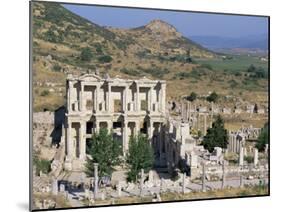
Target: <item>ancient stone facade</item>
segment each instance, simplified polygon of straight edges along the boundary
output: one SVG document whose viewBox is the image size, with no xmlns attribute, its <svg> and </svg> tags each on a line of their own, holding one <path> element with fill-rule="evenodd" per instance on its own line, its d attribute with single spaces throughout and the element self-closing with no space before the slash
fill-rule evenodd
<svg viewBox="0 0 281 212">
<path fill-rule="evenodd" d="M 113 135 L 122 145 L 124 155 L 128 150 L 128 145 L 130 136 L 134 136 L 140 133 L 147 134 L 156 152 L 159 147 L 163 138 L 163 128 L 165 121 L 166 81 L 151 80 L 144 78 L 137 80 L 130 80 L 115 78 L 102 78 L 96 74 L 84 74 L 79 76 L 68 75 L 66 87 L 67 101 L 67 108 L 65 126 L 65 135 L 66 149 L 65 170 L 82 170 L 86 157 L 86 145 L 94 132 L 98 132 L 100 128 L 106 128 L 113 131 Z"/>
</svg>

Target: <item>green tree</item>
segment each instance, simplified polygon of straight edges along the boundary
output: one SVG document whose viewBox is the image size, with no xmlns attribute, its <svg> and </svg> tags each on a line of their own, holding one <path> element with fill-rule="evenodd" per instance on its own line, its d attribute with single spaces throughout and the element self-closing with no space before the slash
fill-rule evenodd
<svg viewBox="0 0 281 212">
<path fill-rule="evenodd" d="M 195 92 L 190 92 L 192 93 L 187 97 L 187 100 L 193 102 L 195 99 L 196 101 L 197 95 Z"/>
<path fill-rule="evenodd" d="M 269 138 L 268 134 L 269 132 L 268 123 L 266 123 L 262 129 L 257 141 L 256 145 L 255 145 L 258 150 L 260 151 L 264 151 L 265 149 L 265 145 L 268 144 L 268 138 Z"/>
<path fill-rule="evenodd" d="M 128 173 L 128 180 L 131 181 L 136 181 L 139 173 L 140 173 L 141 169 L 144 169 L 145 172 L 149 171 L 152 167 L 154 160 L 153 150 L 147 138 L 143 135 L 139 135 L 136 137 L 132 137 L 130 138 L 129 147 L 129 151 L 126 160 L 128 164 L 130 169 Z"/>
<path fill-rule="evenodd" d="M 98 58 L 99 62 L 104 63 L 108 63 L 112 61 L 112 57 L 108 55 L 104 55 L 102 56 L 101 56 Z"/>
<path fill-rule="evenodd" d="M 91 61 L 92 57 L 93 59 L 93 54 L 90 48 L 88 47 L 84 47 L 86 48 L 83 48 L 81 52 L 80 57 L 82 61 Z"/>
<path fill-rule="evenodd" d="M 98 163 L 99 167 L 99 176 L 110 176 L 114 170 L 114 166 L 118 165 L 122 162 L 121 159 L 122 150 L 121 146 L 118 141 L 116 141 L 110 132 L 109 134 L 107 129 L 101 129 L 99 133 L 93 135 L 92 140 L 89 146 L 88 147 L 88 151 L 91 157 L 87 159 L 87 162 L 85 166 L 85 172 L 89 177 L 93 177 L 94 175 L 94 163 Z"/>
<path fill-rule="evenodd" d="M 205 149 L 206 149 L 210 152 L 213 152 L 215 146 L 216 147 L 220 147 L 224 149 L 227 147 L 228 142 L 228 138 L 227 131 L 224 127 L 224 122 L 221 116 L 219 114 L 216 119 L 214 123 L 212 124 L 212 128 L 209 128 L 207 131 L 206 137 L 205 135 L 202 143 Z"/>
<path fill-rule="evenodd" d="M 212 92 L 206 99 L 207 101 L 212 102 L 216 102 L 218 99 L 218 94 L 216 92 Z"/>
</svg>

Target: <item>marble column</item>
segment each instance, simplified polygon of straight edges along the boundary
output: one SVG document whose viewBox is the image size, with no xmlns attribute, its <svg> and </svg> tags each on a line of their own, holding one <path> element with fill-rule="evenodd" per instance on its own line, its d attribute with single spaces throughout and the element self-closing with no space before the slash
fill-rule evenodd
<svg viewBox="0 0 281 212">
<path fill-rule="evenodd" d="M 99 84 L 96 85 L 95 94 L 95 112 L 98 112 L 99 110 L 99 100 L 100 86 Z"/>
<path fill-rule="evenodd" d="M 67 98 L 68 112 L 71 112 L 72 111 L 71 102 L 71 96 L 70 91 L 71 93 L 70 89 L 71 90 L 73 86 L 71 81 L 68 81 L 68 87 L 67 94 Z"/>
<path fill-rule="evenodd" d="M 97 198 L 98 192 L 98 163 L 94 163 L 94 197 Z"/>
<path fill-rule="evenodd" d="M 257 166 L 258 164 L 258 149 L 256 148 L 254 148 L 254 166 Z"/>
<path fill-rule="evenodd" d="M 182 175 L 182 179 L 183 177 L 182 182 L 182 192 L 184 195 L 185 191 L 185 181 L 186 175 L 185 171 Z"/>
<path fill-rule="evenodd" d="M 73 156 L 73 150 L 72 135 L 72 122 L 68 120 L 66 131 L 67 137 L 66 135 L 67 143 L 67 158 L 71 159 Z"/>
<path fill-rule="evenodd" d="M 205 167 L 205 163 L 203 163 L 202 166 L 202 191 L 205 192 L 206 192 L 206 178 Z"/>
<path fill-rule="evenodd" d="M 162 96 L 161 101 L 162 99 L 161 110 L 160 111 L 164 113 L 165 113 L 166 107 L 166 83 L 162 83 L 161 86 L 162 93 L 161 96 Z"/>
<path fill-rule="evenodd" d="M 113 127 L 113 123 L 110 119 L 110 121 L 107 121 L 108 132 L 110 133 Z"/>
<path fill-rule="evenodd" d="M 125 155 L 128 150 L 128 134 L 127 136 L 128 128 L 127 130 L 128 126 L 128 121 L 125 120 L 123 123 L 123 130 L 122 134 L 123 144 L 123 154 Z"/>
<path fill-rule="evenodd" d="M 111 87 L 110 83 L 108 83 L 108 87 L 107 100 L 107 105 L 106 103 L 107 107 L 107 111 L 110 112 L 111 112 Z"/>
<path fill-rule="evenodd" d="M 135 123 L 135 129 L 134 136 L 138 136 L 140 134 L 140 130 L 139 123 L 137 120 Z"/>
<path fill-rule="evenodd" d="M 239 155 L 239 166 L 243 166 L 244 162 L 244 149 L 241 145 Z"/>
<path fill-rule="evenodd" d="M 79 107 L 80 111 L 83 111 L 84 109 L 83 97 L 84 91 L 84 83 L 82 82 L 80 82 L 80 86 L 79 101 Z"/>
<path fill-rule="evenodd" d="M 206 135 L 207 131 L 207 114 L 204 114 L 204 127 L 203 132 L 204 130 L 203 135 Z"/>
<path fill-rule="evenodd" d="M 79 137 L 79 158 L 83 160 L 85 159 L 86 155 L 86 147 L 85 132 L 85 122 L 80 122 Z"/>
<path fill-rule="evenodd" d="M 123 100 L 122 104 L 123 108 L 123 112 L 126 112 L 128 107 L 128 99 L 127 101 L 128 95 L 128 86 L 126 85 L 123 91 Z"/>
<path fill-rule="evenodd" d="M 140 186 L 140 195 L 142 198 L 143 194 L 143 188 L 144 174 L 144 169 L 141 169 L 141 173 Z"/>
<path fill-rule="evenodd" d="M 151 120 L 150 119 L 149 124 L 148 135 L 148 139 L 150 139 L 151 140 L 153 136 L 153 121 Z"/>
<path fill-rule="evenodd" d="M 100 129 L 100 122 L 98 121 L 96 121 L 96 130 L 95 128 L 97 135 L 99 133 Z"/>
<path fill-rule="evenodd" d="M 135 111 L 139 111 L 140 110 L 139 95 L 139 87 L 137 83 L 136 84 L 136 89 L 135 104 Z"/>
<path fill-rule="evenodd" d="M 153 110 L 152 98 L 152 94 L 153 90 L 152 85 L 149 90 L 149 102 L 148 109 L 151 113 Z"/>
</svg>

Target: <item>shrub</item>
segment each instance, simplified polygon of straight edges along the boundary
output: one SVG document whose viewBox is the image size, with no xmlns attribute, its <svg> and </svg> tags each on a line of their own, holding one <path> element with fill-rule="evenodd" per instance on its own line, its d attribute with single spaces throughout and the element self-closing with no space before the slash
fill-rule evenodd
<svg viewBox="0 0 281 212">
<path fill-rule="evenodd" d="M 112 57 L 108 55 L 102 55 L 104 56 L 100 56 L 98 59 L 99 62 L 104 63 L 108 63 L 112 61 Z"/>
<path fill-rule="evenodd" d="M 47 90 L 43 90 L 40 95 L 42 96 L 46 96 L 49 95 L 50 92 Z"/>
<path fill-rule="evenodd" d="M 83 48 L 81 52 L 80 57 L 82 61 L 92 61 L 90 60 L 94 57 L 93 56 L 91 49 L 88 47 L 84 48 Z"/>
</svg>

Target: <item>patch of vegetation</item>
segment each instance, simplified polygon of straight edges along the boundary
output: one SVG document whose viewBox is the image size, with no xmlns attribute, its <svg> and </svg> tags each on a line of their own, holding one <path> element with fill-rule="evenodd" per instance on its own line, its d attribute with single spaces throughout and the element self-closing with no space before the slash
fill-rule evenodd
<svg viewBox="0 0 281 212">
<path fill-rule="evenodd" d="M 206 136 L 205 135 L 202 143 L 205 149 L 206 149 L 210 152 L 213 152 L 215 146 L 216 147 L 220 147 L 224 149 L 227 147 L 228 141 L 228 136 L 227 131 L 224 127 L 224 121 L 220 115 L 216 117 L 216 119 L 212 124 L 212 128 L 208 128 Z"/>
<path fill-rule="evenodd" d="M 186 100 L 193 102 L 195 99 L 196 101 L 197 95 L 195 92 L 191 92 L 191 94 L 185 98 L 188 99 Z"/>
<path fill-rule="evenodd" d="M 43 38 L 47 41 L 54 43 L 61 43 L 63 41 L 63 37 L 61 33 L 55 34 L 55 32 L 51 29 L 48 30 L 48 31 L 43 34 Z"/>
<path fill-rule="evenodd" d="M 244 160 L 247 161 L 248 165 L 249 164 L 254 162 L 254 160 L 253 156 L 244 156 Z"/>
<path fill-rule="evenodd" d="M 112 57 L 108 55 L 103 55 L 99 57 L 98 56 L 98 61 L 101 63 L 108 63 L 112 61 Z"/>
<path fill-rule="evenodd" d="M 265 149 L 265 145 L 268 144 L 269 134 L 268 135 L 269 131 L 269 125 L 267 122 L 262 129 L 262 130 L 258 138 L 258 140 L 256 144 L 256 148 L 260 151 L 264 151 Z"/>
<path fill-rule="evenodd" d="M 53 65 L 53 70 L 57 72 L 61 71 L 61 69 L 62 69 L 60 65 L 56 64 Z"/>
<path fill-rule="evenodd" d="M 113 139 L 112 133 L 108 133 L 108 129 L 100 129 L 99 133 L 93 135 L 92 140 L 88 146 L 87 145 L 88 149 L 87 152 L 91 155 L 91 159 L 88 158 L 87 160 L 85 173 L 90 177 L 94 177 L 94 163 L 98 163 L 99 169 L 98 167 L 100 177 L 105 176 L 111 176 L 111 175 L 114 170 L 114 166 L 118 165 L 122 162 L 121 161 L 120 157 L 122 153 L 122 148 L 119 142 Z"/>
<path fill-rule="evenodd" d="M 84 47 L 86 48 L 83 48 L 81 52 L 80 57 L 82 61 L 91 61 L 92 57 L 93 59 L 93 54 L 90 48 L 88 47 Z"/>
<path fill-rule="evenodd" d="M 134 69 L 131 69 L 123 68 L 119 71 L 121 72 L 128 75 L 135 76 L 141 76 L 141 73 Z"/>
<path fill-rule="evenodd" d="M 130 138 L 129 147 L 129 151 L 126 160 L 130 168 L 128 174 L 128 181 L 131 181 L 136 182 L 139 176 L 141 169 L 144 169 L 145 172 L 148 172 L 152 167 L 154 160 L 153 150 L 148 140 L 148 138 L 141 134 L 136 137 L 132 137 Z"/>
<path fill-rule="evenodd" d="M 47 90 L 44 90 L 39 94 L 42 96 L 47 96 L 51 93 Z"/>
<path fill-rule="evenodd" d="M 212 102 L 217 102 L 217 101 L 219 97 L 217 93 L 216 92 L 212 92 L 206 99 L 207 101 Z"/>
<path fill-rule="evenodd" d="M 262 67 L 257 67 L 259 68 L 255 67 L 252 63 L 247 70 L 248 74 L 249 72 L 249 77 L 256 78 L 258 79 L 261 78 L 267 79 L 268 77 L 268 72 L 263 69 Z"/>
<path fill-rule="evenodd" d="M 39 159 L 36 155 L 33 159 L 33 164 L 35 165 L 36 171 L 35 169 L 36 175 L 39 175 L 40 173 L 41 172 L 45 174 L 48 174 L 51 170 L 51 161 L 50 161 L 43 159 Z"/>
<path fill-rule="evenodd" d="M 149 74 L 155 78 L 161 78 L 159 79 L 163 78 L 164 75 L 169 73 L 169 70 L 167 68 L 161 69 L 157 67 L 147 68 L 147 69 L 140 67 L 138 68 L 145 73 Z"/>
</svg>

